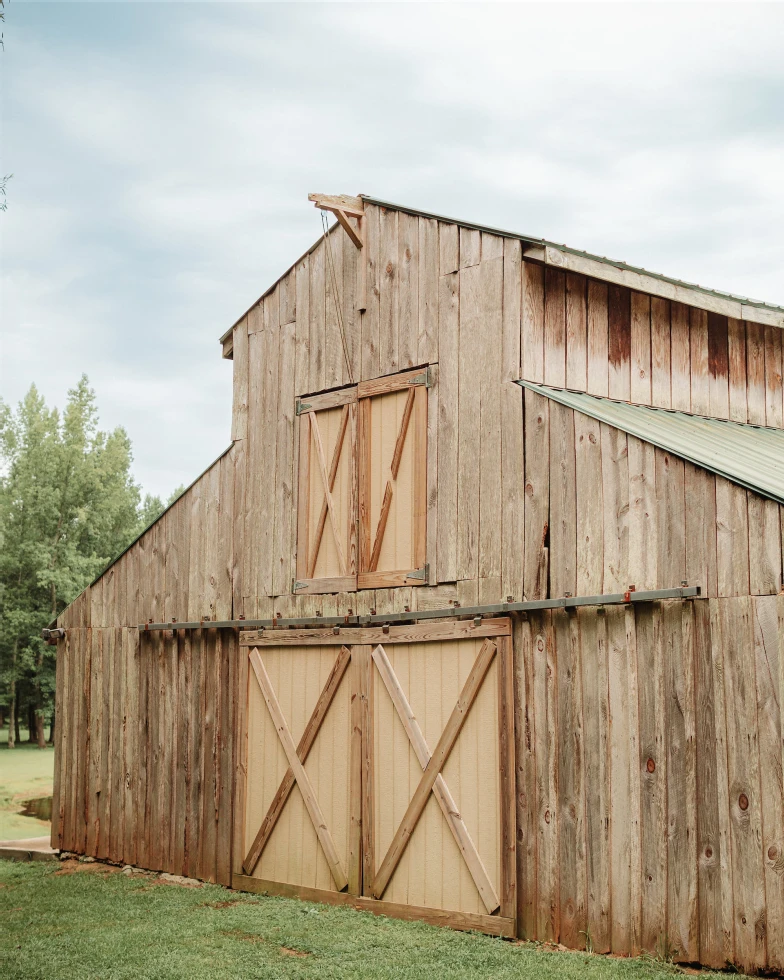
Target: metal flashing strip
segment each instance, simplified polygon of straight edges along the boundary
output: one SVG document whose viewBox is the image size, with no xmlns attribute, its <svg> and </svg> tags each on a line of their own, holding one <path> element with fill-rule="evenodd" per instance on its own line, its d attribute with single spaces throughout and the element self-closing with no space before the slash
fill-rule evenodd
<svg viewBox="0 0 784 980">
<path fill-rule="evenodd" d="M 304 627 L 344 627 L 388 624 L 433 619 L 483 617 L 518 612 L 522 613 L 550 609 L 572 609 L 584 606 L 625 605 L 670 599 L 687 599 L 700 597 L 700 586 L 683 586 L 677 588 L 627 592 L 584 596 L 566 596 L 557 598 L 501 603 L 467 607 L 455 606 L 439 609 L 367 615 L 261 619 L 245 619 L 218 621 L 207 620 L 187 622 L 149 623 L 138 625 L 140 631 L 216 629 L 234 628 L 239 629 L 280 629 Z"/>
<path fill-rule="evenodd" d="M 681 411 L 643 406 L 521 380 L 521 386 L 629 434 L 784 506 L 784 430 L 733 421 L 688 414 Z"/>
</svg>

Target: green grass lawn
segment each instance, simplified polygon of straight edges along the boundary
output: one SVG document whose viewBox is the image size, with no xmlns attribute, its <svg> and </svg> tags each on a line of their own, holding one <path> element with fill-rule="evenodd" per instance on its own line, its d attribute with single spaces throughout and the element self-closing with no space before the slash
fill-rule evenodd
<svg viewBox="0 0 784 980">
<path fill-rule="evenodd" d="M 534 946 L 393 920 L 347 909 L 233 892 L 217 886 L 194 888 L 163 884 L 153 876 L 127 876 L 98 865 L 81 865 L 75 874 L 55 863 L 12 864 L 0 861 L 0 961 L 3 977 L 29 980 L 119 978 L 131 980 L 261 978 L 383 978 L 387 980 L 496 980 L 529 978 L 533 980 L 650 980 L 678 975 L 678 968 L 650 959 L 629 960 L 545 950 Z"/>
<path fill-rule="evenodd" d="M 54 751 L 52 747 L 41 749 L 24 741 L 11 751 L 7 747 L 7 729 L 0 731 L 0 840 L 34 837 L 49 835 L 52 824 L 34 818 L 19 815 L 22 800 L 52 795 Z M 24 739 L 28 733 L 22 732 Z"/>
</svg>

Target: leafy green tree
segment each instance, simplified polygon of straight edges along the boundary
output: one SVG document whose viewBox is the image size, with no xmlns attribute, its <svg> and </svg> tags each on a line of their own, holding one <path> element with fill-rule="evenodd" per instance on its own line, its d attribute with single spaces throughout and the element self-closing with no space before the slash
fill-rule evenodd
<svg viewBox="0 0 784 980">
<path fill-rule="evenodd" d="M 26 706 L 34 707 L 37 744 L 45 746 L 44 726 L 47 715 L 51 716 L 54 701 L 55 651 L 41 640 L 41 632 L 163 508 L 160 499 L 147 496 L 142 504 L 139 486 L 133 481 L 130 470 L 132 459 L 130 440 L 122 427 L 108 433 L 99 430 L 95 396 L 84 375 L 69 393 L 64 413 L 48 408 L 34 385 L 14 412 L 0 400 L 0 700 L 6 701 L 10 709 L 9 748 L 14 746 L 14 721 Z"/>
</svg>

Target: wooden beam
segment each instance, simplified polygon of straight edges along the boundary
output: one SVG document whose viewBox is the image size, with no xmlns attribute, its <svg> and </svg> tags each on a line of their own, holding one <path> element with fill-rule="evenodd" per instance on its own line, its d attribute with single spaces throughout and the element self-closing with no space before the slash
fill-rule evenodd
<svg viewBox="0 0 784 980">
<path fill-rule="evenodd" d="M 314 192 L 308 194 L 308 200 L 314 203 L 315 207 L 320 209 L 334 211 L 339 210 L 346 214 L 358 217 L 362 217 L 364 213 L 364 202 L 362 198 L 348 195 L 328 195 Z"/>
<path fill-rule="evenodd" d="M 441 773 L 435 779 L 433 792 L 489 914 L 495 913 L 501 906 L 487 872 L 458 809 L 457 805 Z M 427 743 L 411 707 L 383 647 L 380 643 L 373 652 L 372 656 L 423 771 L 427 767 L 431 756 Z"/>
<path fill-rule="evenodd" d="M 515 919 L 498 915 L 494 916 L 377 901 L 367 897 L 318 889 L 235 874 L 232 879 L 232 888 L 255 893 L 297 898 L 305 901 L 353 907 L 358 910 L 410 921 L 421 921 L 431 925 L 447 927 L 452 929 L 477 931 L 511 939 L 515 939 Z"/>
<path fill-rule="evenodd" d="M 340 224 L 344 229 L 355 246 L 359 249 L 363 249 L 363 241 L 361 235 L 361 230 L 359 227 L 355 228 L 350 222 L 347 213 L 341 209 L 334 209 L 333 213 L 335 214 Z M 361 222 L 361 218 L 357 218 L 358 222 Z"/>
<path fill-rule="evenodd" d="M 373 882 L 372 893 L 375 898 L 381 898 L 417 825 L 432 790 L 437 777 L 445 765 L 497 650 L 496 643 L 486 638 L 436 747 L 423 773 L 420 781 Z"/>
<path fill-rule="evenodd" d="M 333 840 L 309 778 L 299 758 L 290 732 L 258 649 L 253 649 L 250 655 L 250 662 L 260 686 L 285 753 L 327 861 L 337 890 L 342 892 L 347 888 L 348 880 L 342 866 Z"/>
</svg>

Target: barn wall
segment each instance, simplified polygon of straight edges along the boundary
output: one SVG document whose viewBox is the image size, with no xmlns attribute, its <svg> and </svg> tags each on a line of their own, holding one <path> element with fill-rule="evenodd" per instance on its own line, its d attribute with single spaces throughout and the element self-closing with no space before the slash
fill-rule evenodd
<svg viewBox="0 0 784 980">
<path fill-rule="evenodd" d="M 682 581 L 699 586 L 708 597 L 776 594 L 782 587 L 782 527 L 784 511 L 779 505 L 656 447 L 526 389 L 524 397 L 525 534 L 523 547 L 525 597 L 530 599 L 567 594 L 586 595 L 624 591 L 631 584 L 638 590 L 678 587 Z"/>
<path fill-rule="evenodd" d="M 717 967 L 733 962 L 746 971 L 784 969 L 784 839 L 782 783 L 781 703 L 784 696 L 784 597 L 767 596 L 665 602 L 636 607 L 536 613 L 516 625 L 516 749 L 518 825 L 518 926 L 521 936 L 583 949 L 589 936 L 594 951 L 634 955 L 644 949 Z"/>
<path fill-rule="evenodd" d="M 230 884 L 232 845 L 232 806 L 234 778 L 234 717 L 239 656 L 234 630 L 147 634 L 135 628 L 70 628 L 58 649 L 56 752 L 52 839 L 54 846 L 124 864 Z"/>
</svg>

